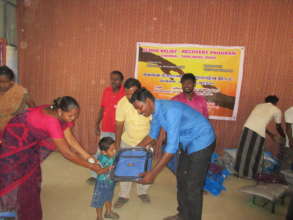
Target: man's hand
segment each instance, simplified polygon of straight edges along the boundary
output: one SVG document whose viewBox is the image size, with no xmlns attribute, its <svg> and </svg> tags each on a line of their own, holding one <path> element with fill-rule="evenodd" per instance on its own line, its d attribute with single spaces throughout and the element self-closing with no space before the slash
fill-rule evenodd
<svg viewBox="0 0 293 220">
<path fill-rule="evenodd" d="M 95 130 L 97 136 L 100 136 L 101 132 L 100 127 L 98 125 L 96 128 L 96 132 Z"/>
<path fill-rule="evenodd" d="M 273 139 L 274 142 L 278 144 L 283 145 L 285 144 L 285 138 L 282 137 L 277 135 L 274 135 L 272 139 Z"/>
<path fill-rule="evenodd" d="M 154 158 L 155 160 L 159 160 L 162 156 L 162 144 L 156 143 L 156 146 L 154 152 Z"/>
<path fill-rule="evenodd" d="M 163 143 L 159 141 L 159 140 L 155 140 L 157 141 L 153 141 L 151 144 L 151 147 L 154 149 L 153 154 L 154 160 L 158 160 L 160 159 L 162 155 L 162 149 L 161 151 L 162 144 Z"/>
<path fill-rule="evenodd" d="M 165 144 L 167 135 L 166 136 L 166 132 L 161 128 L 160 130 L 160 134 L 157 140 L 155 141 L 154 146 L 154 158 L 155 160 L 159 160 L 161 158 L 162 154 L 162 146 Z"/>
<path fill-rule="evenodd" d="M 148 172 L 146 172 L 139 175 L 142 177 L 144 177 L 138 181 L 138 183 L 143 184 L 152 184 L 154 181 L 155 177 L 151 171 Z"/>
</svg>

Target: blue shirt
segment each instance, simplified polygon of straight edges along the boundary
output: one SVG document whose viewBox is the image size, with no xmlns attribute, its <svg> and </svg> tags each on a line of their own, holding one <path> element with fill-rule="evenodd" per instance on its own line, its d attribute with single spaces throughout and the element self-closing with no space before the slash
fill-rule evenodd
<svg viewBox="0 0 293 220">
<path fill-rule="evenodd" d="M 99 163 L 99 164 L 102 168 L 106 168 L 113 165 L 115 158 L 116 157 L 111 157 L 111 158 L 106 155 L 102 154 L 99 154 L 98 158 L 97 159 Z M 105 174 L 100 174 L 97 176 L 97 180 L 102 181 L 107 181 L 112 182 L 112 180 L 110 178 L 109 173 L 103 173 Z"/>
<path fill-rule="evenodd" d="M 189 154 L 199 151 L 207 147 L 212 144 L 215 140 L 215 135 L 214 130 L 212 126 L 208 120 L 200 113 L 193 109 L 187 105 L 176 101 L 168 100 L 155 100 L 155 107 L 151 124 L 151 129 L 149 135 L 152 139 L 157 139 L 159 135 L 160 128 L 162 127 L 167 133 L 167 144 L 165 148 L 165 152 L 175 154 L 179 148 L 179 144 L 181 145 L 183 150 Z"/>
</svg>

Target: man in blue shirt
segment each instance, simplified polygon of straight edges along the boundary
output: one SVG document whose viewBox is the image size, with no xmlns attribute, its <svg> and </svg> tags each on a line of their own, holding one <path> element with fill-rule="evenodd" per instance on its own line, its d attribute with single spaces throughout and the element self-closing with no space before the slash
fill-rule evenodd
<svg viewBox="0 0 293 220">
<path fill-rule="evenodd" d="M 153 182 L 156 177 L 179 149 L 180 154 L 177 171 L 177 188 L 178 214 L 165 218 L 165 220 L 200 220 L 202 213 L 203 187 L 209 164 L 210 158 L 215 146 L 215 135 L 214 130 L 208 120 L 201 114 L 185 104 L 176 101 L 166 100 L 155 100 L 154 96 L 146 89 L 142 88 L 134 93 L 130 101 L 139 113 L 147 117 L 152 115 L 151 129 L 149 135 L 144 138 L 137 146 L 146 146 L 159 136 L 160 127 L 167 131 L 167 144 L 164 150 L 165 151 L 162 157 L 151 171 L 142 174 L 143 178 L 139 182 L 143 184 L 149 184 Z"/>
</svg>

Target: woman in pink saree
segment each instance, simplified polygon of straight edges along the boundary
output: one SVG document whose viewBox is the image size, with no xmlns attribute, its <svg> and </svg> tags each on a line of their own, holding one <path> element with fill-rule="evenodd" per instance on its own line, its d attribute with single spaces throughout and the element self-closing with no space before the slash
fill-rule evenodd
<svg viewBox="0 0 293 220">
<path fill-rule="evenodd" d="M 40 164 L 50 153 L 56 149 L 67 159 L 74 163 L 99 173 L 107 172 L 108 168 L 102 169 L 95 163 L 95 159 L 90 156 L 81 146 L 74 136 L 71 130 L 80 111 L 78 103 L 72 97 L 67 96 L 54 100 L 54 104 L 27 109 L 24 113 L 19 114 L 10 120 L 4 130 L 3 135 L 0 141 L 0 211 L 16 211 L 18 220 L 42 220 L 42 211 L 40 199 L 41 185 L 41 169 Z"/>
</svg>

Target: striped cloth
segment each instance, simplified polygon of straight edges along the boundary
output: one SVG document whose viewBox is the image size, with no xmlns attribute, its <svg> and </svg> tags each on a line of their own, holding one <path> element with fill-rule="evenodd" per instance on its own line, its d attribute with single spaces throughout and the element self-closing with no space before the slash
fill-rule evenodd
<svg viewBox="0 0 293 220">
<path fill-rule="evenodd" d="M 261 136 L 255 132 L 246 127 L 244 127 L 241 137 L 240 141 L 240 145 L 238 150 L 236 159 L 235 164 L 235 171 L 237 172 L 239 177 L 255 178 L 255 177 L 261 170 L 261 168 L 263 157 L 264 144 L 265 138 Z"/>
</svg>

